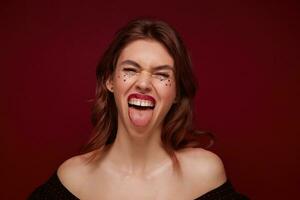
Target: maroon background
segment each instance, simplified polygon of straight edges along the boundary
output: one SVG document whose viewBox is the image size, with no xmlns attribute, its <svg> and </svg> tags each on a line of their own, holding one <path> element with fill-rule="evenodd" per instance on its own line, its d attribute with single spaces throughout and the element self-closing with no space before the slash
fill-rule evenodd
<svg viewBox="0 0 300 200">
<path fill-rule="evenodd" d="M 56 1 L 9 1 L 1 1 L 0 15 L 1 35 L 0 53 L 1 95 L 0 99 L 1 167 L 1 199 L 23 199 L 38 185 L 47 179 L 62 161 L 77 153 L 81 145 L 86 141 L 91 129 L 89 119 L 91 106 L 88 100 L 94 97 L 95 83 L 95 66 L 101 54 L 113 37 L 114 32 L 129 20 L 138 16 L 154 16 L 168 21 L 180 32 L 190 51 L 200 85 L 196 103 L 196 119 L 198 127 L 213 131 L 218 139 L 214 149 L 223 158 L 228 175 L 238 190 L 255 199 L 292 199 L 298 195 L 299 177 L 299 110 L 300 93 L 299 88 L 299 5 L 297 1 L 267 2 L 255 3 L 251 1 L 201 1 L 178 3 L 171 1 L 151 1 L 119 2 L 111 0 L 106 3 L 96 1 L 87 3 L 77 0 L 60 2 Z"/>
</svg>

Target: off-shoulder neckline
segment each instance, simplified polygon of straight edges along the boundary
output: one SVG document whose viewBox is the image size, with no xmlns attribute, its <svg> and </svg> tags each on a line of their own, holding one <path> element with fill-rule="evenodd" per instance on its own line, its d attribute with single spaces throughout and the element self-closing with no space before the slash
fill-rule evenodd
<svg viewBox="0 0 300 200">
<path fill-rule="evenodd" d="M 229 180 L 226 180 L 224 183 L 217 187 L 203 194 L 195 199 L 193 200 L 201 200 L 201 199 L 212 195 L 216 193 L 217 192 L 221 191 L 226 190 L 229 188 L 233 189 L 232 188 L 232 186 Z M 66 188 L 63 184 L 58 176 L 57 171 L 56 171 L 52 177 L 52 181 L 58 183 L 62 190 L 66 191 L 65 192 L 70 198 L 79 199 L 79 198 Z"/>
</svg>

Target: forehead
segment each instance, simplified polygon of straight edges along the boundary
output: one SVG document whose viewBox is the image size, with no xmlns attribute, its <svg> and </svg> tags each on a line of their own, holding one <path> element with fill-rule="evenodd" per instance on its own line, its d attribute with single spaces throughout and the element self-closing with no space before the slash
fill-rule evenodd
<svg viewBox="0 0 300 200">
<path fill-rule="evenodd" d="M 122 50 L 118 60 L 117 65 L 122 62 L 126 60 L 132 60 L 140 64 L 141 66 L 146 67 L 150 67 L 164 65 L 168 65 L 174 68 L 174 61 L 172 57 L 164 46 L 160 43 L 156 41 L 152 40 L 137 40 L 130 43 Z"/>
</svg>

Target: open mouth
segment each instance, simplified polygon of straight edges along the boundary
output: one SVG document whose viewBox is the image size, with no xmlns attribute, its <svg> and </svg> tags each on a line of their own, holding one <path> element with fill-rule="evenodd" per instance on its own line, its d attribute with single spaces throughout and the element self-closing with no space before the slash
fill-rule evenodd
<svg viewBox="0 0 300 200">
<path fill-rule="evenodd" d="M 134 98 L 130 98 L 128 102 L 129 107 L 133 107 L 134 108 L 143 110 L 150 109 L 154 109 L 155 105 L 152 101 L 147 100 L 143 100 Z"/>
<path fill-rule="evenodd" d="M 139 127 L 146 126 L 150 123 L 150 122 L 152 118 L 154 107 L 155 109 L 155 104 L 156 102 L 154 98 L 148 95 L 139 94 L 135 93 L 137 94 L 133 94 L 129 95 L 128 100 L 128 107 L 129 105 L 128 114 L 130 119 L 132 123 L 136 126 L 141 126 Z"/>
<path fill-rule="evenodd" d="M 140 94 L 136 94 L 138 93 L 129 95 L 128 100 L 128 106 L 134 108 L 143 110 L 144 109 L 154 109 L 156 102 L 154 98 L 148 95 Z"/>
</svg>

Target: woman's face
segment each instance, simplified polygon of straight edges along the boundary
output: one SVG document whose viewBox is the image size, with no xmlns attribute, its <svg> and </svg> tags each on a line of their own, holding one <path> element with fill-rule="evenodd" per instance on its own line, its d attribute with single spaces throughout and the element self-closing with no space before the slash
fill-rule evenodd
<svg viewBox="0 0 300 200">
<path fill-rule="evenodd" d="M 164 118 L 174 102 L 176 95 L 175 74 L 174 61 L 163 45 L 153 40 L 137 40 L 128 44 L 122 51 L 118 59 L 115 71 L 111 80 L 107 81 L 107 88 L 113 92 L 118 112 L 118 129 L 121 126 L 127 129 L 146 130 L 161 128 Z"/>
</svg>

